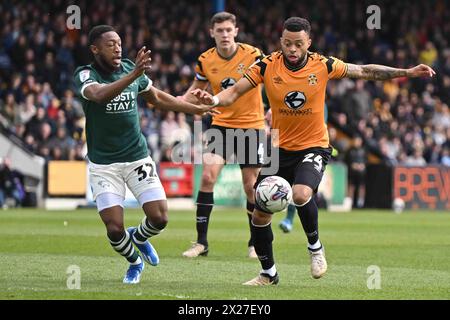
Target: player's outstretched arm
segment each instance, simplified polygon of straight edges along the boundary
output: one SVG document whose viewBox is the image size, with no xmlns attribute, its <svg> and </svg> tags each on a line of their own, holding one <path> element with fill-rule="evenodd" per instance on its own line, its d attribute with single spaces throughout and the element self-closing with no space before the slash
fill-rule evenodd
<svg viewBox="0 0 450 320">
<path fill-rule="evenodd" d="M 148 102 L 149 102 L 157 108 L 171 111 L 202 115 L 208 113 L 217 114 L 221 112 L 215 110 L 213 106 L 201 104 L 202 105 L 195 105 L 185 101 L 177 98 L 154 87 L 149 88 L 151 89 L 140 94 Z"/>
<path fill-rule="evenodd" d="M 358 65 L 347 63 L 348 68 L 346 77 L 351 78 L 356 78 L 368 80 L 386 80 L 399 77 L 406 77 L 410 78 L 419 77 L 431 77 L 435 75 L 435 71 L 430 67 L 426 65 L 421 64 L 409 69 L 402 69 L 389 67 L 382 65 L 371 64 L 367 65 Z"/>
<path fill-rule="evenodd" d="M 197 98 L 197 97 L 192 94 L 192 90 L 193 91 L 197 89 L 204 90 L 208 87 L 209 82 L 207 81 L 201 81 L 197 79 L 194 79 L 194 80 L 190 87 L 185 93 L 184 95 L 176 97 L 178 98 L 191 103 L 196 104 L 200 104 L 200 102 Z"/>
<path fill-rule="evenodd" d="M 138 78 L 146 71 L 150 71 L 150 60 L 151 62 L 150 54 L 150 50 L 145 51 L 145 46 L 139 50 L 135 63 L 135 69 L 130 73 L 120 79 L 109 84 L 94 84 L 87 87 L 84 91 L 84 95 L 87 99 L 95 102 L 101 104 L 106 103 L 118 96 L 121 92 Z"/>
<path fill-rule="evenodd" d="M 202 104 L 216 106 L 228 106 L 234 103 L 237 99 L 250 90 L 254 88 L 250 81 L 244 77 L 243 77 L 234 85 L 214 96 L 204 90 L 198 89 L 192 91 L 192 94 L 197 97 Z"/>
</svg>

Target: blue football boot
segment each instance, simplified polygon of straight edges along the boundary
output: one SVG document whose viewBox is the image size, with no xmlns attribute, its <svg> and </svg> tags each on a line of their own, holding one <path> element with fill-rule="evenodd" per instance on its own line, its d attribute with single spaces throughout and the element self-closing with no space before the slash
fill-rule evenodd
<svg viewBox="0 0 450 320">
<path fill-rule="evenodd" d="M 136 284 L 140 282 L 140 278 L 143 270 L 144 270 L 144 261 L 143 263 L 142 259 L 140 264 L 134 265 L 130 264 L 130 265 L 125 276 L 123 280 L 123 283 L 128 284 Z"/>
<path fill-rule="evenodd" d="M 286 233 L 290 233 L 288 232 L 292 231 L 293 227 L 292 221 L 287 218 L 285 218 L 280 222 L 279 226 L 285 234 Z"/>
<path fill-rule="evenodd" d="M 127 229 L 133 242 L 139 250 L 142 255 L 143 259 L 148 263 L 153 266 L 155 266 L 159 264 L 159 257 L 156 251 L 153 246 L 152 246 L 148 240 L 143 243 L 139 243 L 135 240 L 133 236 L 137 229 L 136 227 L 131 227 Z"/>
</svg>

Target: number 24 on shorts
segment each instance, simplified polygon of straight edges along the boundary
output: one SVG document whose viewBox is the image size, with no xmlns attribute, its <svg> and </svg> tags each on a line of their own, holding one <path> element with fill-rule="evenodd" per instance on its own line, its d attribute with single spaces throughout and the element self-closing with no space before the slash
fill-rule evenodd
<svg viewBox="0 0 450 320">
<path fill-rule="evenodd" d="M 308 153 L 310 154 L 306 154 L 303 161 L 301 162 L 309 162 L 313 163 L 314 161 L 314 168 L 318 171 L 320 172 L 322 169 L 322 156 L 320 155 L 315 156 L 317 157 L 314 157 L 315 155 L 314 153 Z M 313 157 L 315 158 L 313 159 L 312 159 Z"/>
</svg>

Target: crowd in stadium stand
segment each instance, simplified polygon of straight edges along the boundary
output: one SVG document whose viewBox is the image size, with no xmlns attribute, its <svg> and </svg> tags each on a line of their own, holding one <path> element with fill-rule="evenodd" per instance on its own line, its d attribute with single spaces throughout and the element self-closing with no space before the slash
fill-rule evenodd
<svg viewBox="0 0 450 320">
<path fill-rule="evenodd" d="M 362 64 L 374 63 L 405 68 L 421 63 L 431 65 L 438 74 L 432 79 L 399 79 L 383 82 L 344 79 L 329 82 L 327 104 L 331 140 L 337 151 L 337 159 L 350 163 L 348 153 L 357 137 L 361 138 L 365 148 L 388 164 L 418 165 L 435 164 L 450 165 L 450 11 L 444 9 L 445 1 L 378 1 L 382 15 L 381 30 L 369 30 L 366 25 L 366 8 L 370 3 L 366 1 L 282 1 L 275 4 L 271 1 L 236 1 L 228 0 L 226 10 L 237 14 L 240 31 L 238 40 L 257 46 L 267 53 L 278 49 L 282 25 L 286 17 L 297 15 L 308 18 L 312 25 L 312 50 L 337 57 L 347 62 Z M 197 56 L 214 44 L 207 33 L 212 10 L 210 1 L 177 1 L 176 6 L 169 1 L 80 1 L 81 13 L 81 30 L 67 30 L 66 25 L 68 1 L 52 0 L 23 2 L 5 1 L 0 2 L 0 123 L 6 131 L 19 137 L 30 151 L 49 159 L 83 160 L 86 151 L 83 137 L 84 117 L 80 101 L 74 94 L 72 80 L 74 68 L 91 62 L 86 33 L 96 24 L 109 24 L 114 26 L 122 38 L 123 56 L 134 60 L 138 49 L 144 45 L 152 50 L 152 78 L 155 86 L 174 95 L 182 95 L 192 82 Z M 170 160 L 172 147 L 176 143 L 187 141 L 193 126 L 193 117 L 147 108 L 141 100 L 141 126 L 155 160 Z M 175 130 L 181 134 L 176 136 L 167 134 Z"/>
</svg>

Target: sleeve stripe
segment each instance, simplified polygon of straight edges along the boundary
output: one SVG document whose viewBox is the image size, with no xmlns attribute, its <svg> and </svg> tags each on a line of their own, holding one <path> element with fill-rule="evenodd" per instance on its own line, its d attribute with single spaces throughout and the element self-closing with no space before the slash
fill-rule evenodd
<svg viewBox="0 0 450 320">
<path fill-rule="evenodd" d="M 260 73 L 263 77 L 264 76 L 267 64 L 265 62 L 261 61 L 260 60 L 257 64 L 260 68 Z"/>
<path fill-rule="evenodd" d="M 199 66 L 200 71 L 204 72 L 203 69 L 202 63 L 199 59 L 197 62 L 198 68 Z"/>
<path fill-rule="evenodd" d="M 342 78 L 343 78 L 347 75 L 348 69 L 348 64 L 345 64 L 345 68 L 343 73 L 341 77 Z"/>
<path fill-rule="evenodd" d="M 329 73 L 331 73 L 333 68 L 332 69 L 333 62 L 334 64 L 334 59 L 330 57 L 327 60 L 326 64 L 328 72 Z"/>
<path fill-rule="evenodd" d="M 88 87 L 95 84 L 100 84 L 97 82 L 91 82 L 89 83 L 88 83 L 82 86 L 82 87 L 80 91 L 81 96 L 85 99 L 88 100 L 89 100 L 84 94 L 84 90 Z"/>
<path fill-rule="evenodd" d="M 259 58 L 261 60 L 265 57 L 264 53 L 260 50 L 258 50 Z"/>
<path fill-rule="evenodd" d="M 197 72 L 195 76 L 197 80 L 204 81 L 208 81 L 208 80 L 207 78 L 203 76 L 198 73 Z"/>
<path fill-rule="evenodd" d="M 153 83 L 151 79 L 147 77 L 147 78 L 149 81 L 147 87 L 142 90 L 137 93 L 139 94 L 143 92 L 149 91 L 152 86 Z"/>
<path fill-rule="evenodd" d="M 245 74 L 244 76 L 248 81 L 249 79 L 249 81 L 253 87 L 257 87 L 257 84 L 255 82 L 249 75 Z"/>
<path fill-rule="evenodd" d="M 257 57 L 256 55 L 255 61 L 260 61 L 265 58 L 264 53 L 263 55 L 262 51 L 259 51 L 259 55 Z"/>
</svg>

